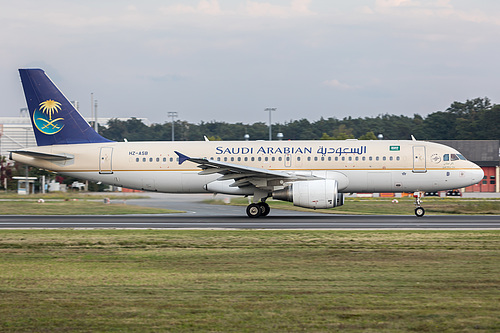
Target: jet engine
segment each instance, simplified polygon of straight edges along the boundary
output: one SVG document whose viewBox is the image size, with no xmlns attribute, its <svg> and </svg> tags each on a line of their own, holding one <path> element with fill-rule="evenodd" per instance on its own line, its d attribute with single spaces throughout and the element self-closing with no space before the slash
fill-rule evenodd
<svg viewBox="0 0 500 333">
<path fill-rule="evenodd" d="M 274 191 L 272 195 L 274 199 L 292 202 L 296 206 L 307 208 L 320 209 L 337 207 L 344 204 L 344 197 L 342 193 L 338 193 L 338 183 L 336 180 L 328 179 L 320 179 L 322 180 L 298 181 L 293 183 L 281 190 Z"/>
</svg>

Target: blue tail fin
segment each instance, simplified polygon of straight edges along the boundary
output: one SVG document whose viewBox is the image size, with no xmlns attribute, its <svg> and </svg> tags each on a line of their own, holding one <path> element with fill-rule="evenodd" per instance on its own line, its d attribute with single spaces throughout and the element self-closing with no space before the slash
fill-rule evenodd
<svg viewBox="0 0 500 333">
<path fill-rule="evenodd" d="M 33 128 L 38 146 L 54 145 L 59 144 L 75 144 L 88 143 L 111 142 L 98 134 L 92 128 L 50 79 L 42 69 L 19 69 L 20 74 Z"/>
</svg>

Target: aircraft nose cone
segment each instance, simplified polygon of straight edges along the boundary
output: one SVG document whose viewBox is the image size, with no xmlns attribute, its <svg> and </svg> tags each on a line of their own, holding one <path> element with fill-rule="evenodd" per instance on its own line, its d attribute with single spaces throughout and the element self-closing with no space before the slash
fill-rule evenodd
<svg viewBox="0 0 500 333">
<path fill-rule="evenodd" d="M 479 167 L 477 167 L 477 169 L 471 171 L 471 181 L 475 184 L 479 182 L 483 179 L 484 175 L 484 171 Z"/>
</svg>

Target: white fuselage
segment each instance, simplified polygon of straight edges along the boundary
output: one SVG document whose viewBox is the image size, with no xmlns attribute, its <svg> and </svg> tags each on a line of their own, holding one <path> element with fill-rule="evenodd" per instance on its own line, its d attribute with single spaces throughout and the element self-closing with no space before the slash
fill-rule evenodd
<svg viewBox="0 0 500 333">
<path fill-rule="evenodd" d="M 361 141 L 356 140 L 336 141 L 236 141 L 231 142 L 217 141 L 185 142 L 120 142 L 43 146 L 31 148 L 30 151 L 52 154 L 66 154 L 74 157 L 66 160 L 50 160 L 12 153 L 12 158 L 17 161 L 78 178 L 131 188 L 152 191 L 180 193 L 199 193 L 214 192 L 234 194 L 252 194 L 240 189 L 228 186 L 225 181 L 217 181 L 221 174 L 199 175 L 200 170 L 195 163 L 188 161 L 180 165 L 175 150 L 191 157 L 203 158 L 245 166 L 269 170 L 277 170 L 297 175 L 337 179 L 339 192 L 400 192 L 433 191 L 465 187 L 479 182 L 483 176 L 483 171 L 471 161 L 444 157 L 460 155 L 457 151 L 444 145 L 421 141 Z M 212 190 L 208 191 L 205 186 L 211 183 Z"/>
</svg>

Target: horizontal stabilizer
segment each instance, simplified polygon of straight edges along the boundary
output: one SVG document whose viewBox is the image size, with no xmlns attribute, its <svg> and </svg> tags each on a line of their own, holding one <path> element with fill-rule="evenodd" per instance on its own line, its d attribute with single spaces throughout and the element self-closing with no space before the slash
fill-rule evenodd
<svg viewBox="0 0 500 333">
<path fill-rule="evenodd" d="M 10 152 L 11 156 L 14 153 L 31 157 L 36 158 L 47 160 L 66 160 L 73 159 L 75 155 L 68 154 L 62 153 L 64 154 L 56 154 L 40 152 L 33 151 L 17 150 L 18 151 L 14 151 Z"/>
</svg>

